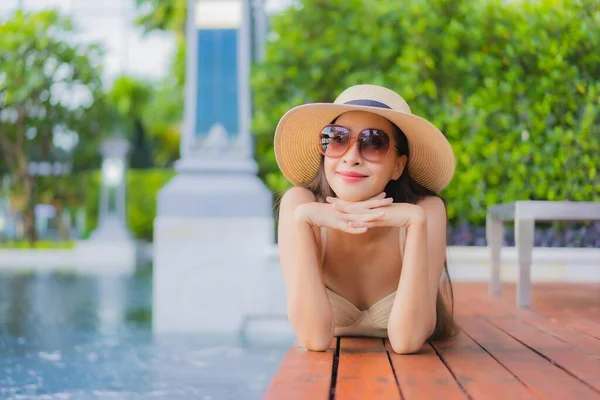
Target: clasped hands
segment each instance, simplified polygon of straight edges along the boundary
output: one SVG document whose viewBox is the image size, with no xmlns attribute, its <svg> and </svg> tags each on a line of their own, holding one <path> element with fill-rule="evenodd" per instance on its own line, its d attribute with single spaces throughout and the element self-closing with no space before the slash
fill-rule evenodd
<svg viewBox="0 0 600 400">
<path fill-rule="evenodd" d="M 367 200 L 356 202 L 351 202 L 333 197 L 327 197 L 327 203 L 311 203 L 303 204 L 297 215 L 312 226 L 327 227 L 340 230 L 349 233 L 358 234 L 366 232 L 369 228 L 388 226 L 407 227 L 412 221 L 425 219 L 421 206 L 407 203 L 393 203 L 393 199 L 389 197 L 383 192 Z"/>
</svg>

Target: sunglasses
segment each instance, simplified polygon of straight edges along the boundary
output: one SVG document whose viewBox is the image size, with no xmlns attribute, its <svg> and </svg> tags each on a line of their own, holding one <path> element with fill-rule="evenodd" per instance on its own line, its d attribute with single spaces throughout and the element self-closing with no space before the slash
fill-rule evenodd
<svg viewBox="0 0 600 400">
<path fill-rule="evenodd" d="M 371 162 L 380 162 L 388 155 L 391 145 L 391 141 L 389 135 L 384 131 L 377 129 L 365 129 L 359 133 L 356 139 L 360 156 L 365 160 Z M 327 125 L 322 128 L 319 138 L 319 147 L 320 151 L 324 156 L 332 158 L 341 158 L 349 149 L 352 141 L 350 129 L 339 125 Z"/>
</svg>

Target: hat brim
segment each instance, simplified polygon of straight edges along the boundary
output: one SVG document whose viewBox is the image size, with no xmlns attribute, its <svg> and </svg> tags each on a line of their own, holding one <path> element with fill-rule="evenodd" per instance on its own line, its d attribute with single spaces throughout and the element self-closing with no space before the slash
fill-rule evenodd
<svg viewBox="0 0 600 400">
<path fill-rule="evenodd" d="M 439 129 L 425 119 L 412 114 L 378 107 L 324 103 L 312 103 L 295 107 L 287 112 L 280 120 L 274 136 L 274 150 L 277 163 L 284 176 L 294 185 L 302 185 L 313 179 L 318 170 L 322 156 L 318 148 L 318 136 L 323 126 L 328 124 L 342 114 L 351 111 L 365 111 L 380 115 L 398 126 L 406 135 L 409 145 L 408 171 L 412 178 L 421 185 L 437 193 L 444 189 L 451 182 L 455 169 L 456 160 L 451 145 Z"/>
</svg>

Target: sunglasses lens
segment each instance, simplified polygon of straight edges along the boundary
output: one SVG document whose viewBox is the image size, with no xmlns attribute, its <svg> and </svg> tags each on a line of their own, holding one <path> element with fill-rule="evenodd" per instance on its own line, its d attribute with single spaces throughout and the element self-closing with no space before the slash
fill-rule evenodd
<svg viewBox="0 0 600 400">
<path fill-rule="evenodd" d="M 320 142 L 320 147 L 321 151 L 325 156 L 332 157 L 338 157 L 343 154 L 348 146 L 350 135 L 349 131 L 343 127 L 335 126 L 327 126 L 321 131 Z"/>
<path fill-rule="evenodd" d="M 359 139 L 359 143 L 361 155 L 365 160 L 372 161 L 381 161 L 388 153 L 390 146 L 390 137 L 383 131 L 375 129 L 368 129 L 360 133 Z"/>
</svg>

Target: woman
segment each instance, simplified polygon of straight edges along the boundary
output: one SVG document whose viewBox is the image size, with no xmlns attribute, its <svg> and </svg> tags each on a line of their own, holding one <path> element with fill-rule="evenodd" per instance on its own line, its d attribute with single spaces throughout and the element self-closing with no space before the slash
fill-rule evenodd
<svg viewBox="0 0 600 400">
<path fill-rule="evenodd" d="M 379 86 L 357 85 L 346 90 L 332 103 L 312 103 L 293 108 L 282 117 L 275 134 L 275 155 L 282 173 L 295 187 L 285 193 L 281 199 L 279 219 L 279 250 L 286 288 L 288 317 L 301 343 L 309 350 L 322 351 L 328 348 L 334 336 L 367 336 L 387 338 L 396 353 L 412 353 L 418 351 L 426 340 L 448 339 L 455 331 L 455 324 L 440 292 L 441 273 L 446 272 L 446 231 L 447 215 L 444 201 L 436 194 L 451 181 L 456 166 L 452 148 L 442 133 L 429 122 L 412 114 L 406 102 L 395 92 Z"/>
</svg>

